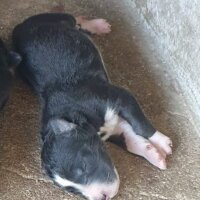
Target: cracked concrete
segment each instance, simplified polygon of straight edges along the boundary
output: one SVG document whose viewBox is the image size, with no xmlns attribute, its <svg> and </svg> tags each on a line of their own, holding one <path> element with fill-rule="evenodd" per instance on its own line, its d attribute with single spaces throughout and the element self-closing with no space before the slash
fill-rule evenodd
<svg viewBox="0 0 200 200">
<path fill-rule="evenodd" d="M 164 133 L 172 138 L 174 144 L 173 155 L 168 158 L 168 169 L 165 171 L 161 171 L 151 165 L 143 159 L 125 152 L 114 145 L 107 144 L 108 151 L 112 158 L 119 172 L 121 183 L 120 190 L 116 200 L 166 200 L 200 200 L 200 140 L 193 126 L 194 123 L 191 117 L 190 111 L 183 97 L 182 91 L 177 83 L 177 80 L 171 75 L 166 61 L 161 59 L 155 50 L 153 41 L 146 31 L 143 22 L 137 13 L 137 9 L 130 6 L 130 1 L 123 2 L 119 0 L 114 1 L 98 0 L 94 1 L 90 0 L 78 0 L 74 1 L 70 0 L 42 0 L 38 1 L 30 0 L 1 0 L 0 13 L 0 36 L 10 44 L 11 29 L 25 18 L 34 14 L 53 10 L 62 11 L 94 17 L 102 17 L 107 19 L 112 25 L 112 33 L 102 38 L 94 37 L 95 41 L 103 55 L 111 80 L 116 84 L 129 89 L 137 98 L 146 114 L 157 129 Z M 74 200 L 79 198 L 69 194 L 65 193 L 53 185 L 49 179 L 43 173 L 40 165 L 39 106 L 36 98 L 29 89 L 23 82 L 16 78 L 9 102 L 5 108 L 0 114 L 0 200 L 53 200 L 57 199 L 64 200 Z"/>
</svg>

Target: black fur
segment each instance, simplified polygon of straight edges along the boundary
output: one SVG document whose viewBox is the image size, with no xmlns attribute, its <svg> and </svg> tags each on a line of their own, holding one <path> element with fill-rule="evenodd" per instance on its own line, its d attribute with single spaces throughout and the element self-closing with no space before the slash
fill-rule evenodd
<svg viewBox="0 0 200 200">
<path fill-rule="evenodd" d="M 75 20 L 71 15 L 61 14 L 41 14 L 43 15 L 33 16 L 15 28 L 13 34 L 13 40 L 16 50 L 22 55 L 23 59 L 19 69 L 23 76 L 33 88 L 41 100 L 42 110 L 42 123 L 41 134 L 44 142 L 42 150 L 42 162 L 49 176 L 53 178 L 55 173 L 74 182 L 83 184 L 90 183 L 97 181 L 104 182 L 112 182 L 116 177 L 113 166 L 97 133 L 104 122 L 104 118 L 107 107 L 113 108 L 122 117 L 130 123 L 136 133 L 148 138 L 154 134 L 155 130 L 145 117 L 137 103 L 130 93 L 123 89 L 115 86 L 109 83 L 101 58 L 98 51 L 87 35 L 79 31 L 75 27 Z M 62 128 L 58 126 L 57 120 L 62 120 L 62 122 L 75 124 L 76 128 L 69 131 L 62 131 Z"/>
<path fill-rule="evenodd" d="M 2 40 L 0 38 L 0 109 L 3 108 L 9 97 L 9 94 L 12 83 L 13 77 L 11 70 L 13 70 L 16 65 L 21 61 L 21 57 L 16 53 L 11 51 L 9 52 L 5 46 Z"/>
</svg>

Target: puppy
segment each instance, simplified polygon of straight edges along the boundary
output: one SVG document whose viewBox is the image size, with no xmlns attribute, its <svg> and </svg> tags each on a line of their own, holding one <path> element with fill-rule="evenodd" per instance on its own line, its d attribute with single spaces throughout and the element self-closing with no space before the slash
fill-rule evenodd
<svg viewBox="0 0 200 200">
<path fill-rule="evenodd" d="M 34 90 L 40 99 L 42 110 L 41 135 L 43 142 L 42 151 L 41 155 L 43 166 L 50 178 L 58 185 L 66 190 L 82 196 L 90 200 L 107 200 L 112 198 L 117 194 L 119 186 L 119 176 L 106 151 L 102 141 L 110 140 L 122 146 L 130 152 L 144 157 L 150 162 L 161 169 L 166 169 L 165 155 L 171 154 L 171 140 L 153 127 L 144 115 L 138 104 L 132 95 L 124 89 L 116 86 L 109 82 L 108 78 L 100 53 L 91 40 L 80 28 L 84 29 L 89 32 L 100 34 L 106 33 L 110 31 L 110 26 L 106 21 L 97 19 L 92 21 L 84 20 L 80 17 L 76 18 L 68 14 L 41 14 L 29 18 L 15 28 L 13 32 L 13 41 L 16 49 L 22 56 L 22 61 L 19 67 L 19 71 Z"/>
<path fill-rule="evenodd" d="M 12 51 L 9 52 L 6 48 L 2 40 L 0 38 L 0 108 L 1 110 L 4 106 L 9 97 L 9 95 L 10 89 L 12 84 L 13 74 L 14 67 L 18 65 L 20 63 L 21 59 L 20 55 Z"/>
</svg>

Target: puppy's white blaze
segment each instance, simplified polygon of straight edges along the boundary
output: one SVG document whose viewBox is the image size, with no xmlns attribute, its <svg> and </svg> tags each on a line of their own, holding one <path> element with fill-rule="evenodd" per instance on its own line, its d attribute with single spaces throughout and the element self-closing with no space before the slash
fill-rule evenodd
<svg viewBox="0 0 200 200">
<path fill-rule="evenodd" d="M 109 198 L 113 198 L 117 193 L 119 189 L 119 183 L 120 185 L 119 176 L 116 169 L 114 169 L 116 174 L 117 178 L 114 182 L 109 184 L 107 183 L 93 183 L 89 185 L 82 185 L 74 183 L 66 179 L 61 178 L 58 174 L 54 175 L 54 181 L 60 185 L 62 187 L 73 187 L 77 189 L 85 196 L 90 200 L 101 199 L 105 193 Z"/>
<path fill-rule="evenodd" d="M 60 176 L 56 174 L 55 176 L 54 174 L 54 181 L 60 185 L 62 187 L 66 187 L 70 186 L 74 187 L 78 189 L 80 189 L 80 188 L 79 184 L 74 183 L 66 179 L 61 178 Z"/>
</svg>

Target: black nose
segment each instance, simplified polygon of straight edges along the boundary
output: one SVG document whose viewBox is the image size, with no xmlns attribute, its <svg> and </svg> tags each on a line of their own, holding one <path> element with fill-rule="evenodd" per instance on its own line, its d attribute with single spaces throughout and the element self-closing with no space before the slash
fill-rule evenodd
<svg viewBox="0 0 200 200">
<path fill-rule="evenodd" d="M 109 200 L 110 198 L 106 195 L 104 194 L 101 200 Z"/>
</svg>

